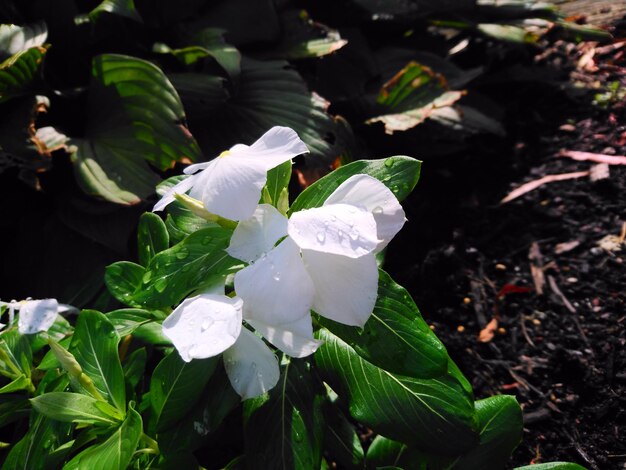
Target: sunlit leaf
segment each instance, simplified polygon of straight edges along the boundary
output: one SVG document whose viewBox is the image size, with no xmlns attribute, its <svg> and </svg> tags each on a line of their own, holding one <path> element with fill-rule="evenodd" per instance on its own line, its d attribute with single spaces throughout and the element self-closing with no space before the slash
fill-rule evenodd
<svg viewBox="0 0 626 470">
<path fill-rule="evenodd" d="M 184 125 L 185 117 L 180 99 L 174 88 L 159 68 L 152 63 L 136 58 L 118 55 L 100 55 L 93 59 L 85 138 L 72 138 L 72 157 L 80 183 L 87 192 L 121 204 L 135 204 L 153 192 L 159 177 L 150 169 L 148 163 L 162 170 L 170 167 L 179 159 L 196 160 L 199 155 L 197 144 Z"/>
<path fill-rule="evenodd" d="M 377 98 L 378 106 L 378 115 L 368 120 L 367 123 L 383 122 L 386 133 L 391 134 L 396 131 L 404 131 L 416 126 L 429 117 L 433 110 L 450 106 L 463 96 L 463 91 L 450 91 L 443 76 L 434 72 L 428 67 L 412 61 L 383 86 Z"/>
</svg>

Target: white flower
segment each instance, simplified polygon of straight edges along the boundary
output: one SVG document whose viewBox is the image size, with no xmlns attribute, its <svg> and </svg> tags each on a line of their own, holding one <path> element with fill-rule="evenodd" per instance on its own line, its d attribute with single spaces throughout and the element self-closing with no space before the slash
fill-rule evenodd
<svg viewBox="0 0 626 470">
<path fill-rule="evenodd" d="M 36 300 L 12 301 L 8 303 L 1 303 L 8 307 L 9 325 L 13 322 L 15 311 L 19 310 L 18 329 L 19 333 L 24 334 L 33 334 L 48 330 L 54 323 L 59 313 L 74 309 L 74 307 L 67 305 L 58 303 L 56 299 L 49 298 L 49 299 Z"/>
<path fill-rule="evenodd" d="M 261 395 L 275 386 L 278 380 L 280 373 L 276 357 L 262 340 L 242 326 L 242 300 L 237 297 L 231 298 L 223 294 L 223 285 L 217 289 L 185 300 L 163 321 L 163 333 L 171 340 L 184 361 L 213 357 L 223 352 L 225 368 L 232 386 L 243 399 L 251 398 Z"/>
<path fill-rule="evenodd" d="M 187 174 L 193 174 L 170 189 L 154 207 L 153 212 L 162 210 L 175 199 L 174 195 L 188 192 L 191 197 L 202 201 L 207 211 L 227 219 L 238 221 L 249 218 L 253 214 L 267 180 L 267 171 L 303 153 L 307 153 L 308 149 L 292 129 L 285 127 L 273 127 L 254 143 L 250 146 L 238 144 L 209 162 L 191 165 L 183 171 Z"/>
<path fill-rule="evenodd" d="M 274 345 L 293 357 L 304 357 L 314 352 L 320 344 L 313 338 L 310 313 L 311 309 L 328 318 L 347 325 L 363 326 L 373 311 L 377 296 L 378 272 L 375 254 L 386 246 L 405 223 L 405 214 L 392 192 L 382 183 L 371 176 L 360 174 L 351 177 L 339 186 L 328 198 L 322 207 L 295 212 L 288 221 L 274 207 L 264 204 L 259 206 L 252 217 L 239 223 L 233 235 L 227 252 L 232 256 L 252 264 L 235 274 L 235 291 L 243 300 L 243 318 Z"/>
</svg>

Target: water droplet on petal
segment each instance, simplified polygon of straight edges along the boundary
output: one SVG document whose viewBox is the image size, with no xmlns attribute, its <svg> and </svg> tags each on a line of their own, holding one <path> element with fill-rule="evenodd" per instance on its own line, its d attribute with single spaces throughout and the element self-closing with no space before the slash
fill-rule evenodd
<svg viewBox="0 0 626 470">
<path fill-rule="evenodd" d="M 378 215 L 383 213 L 383 208 L 380 206 L 376 206 L 372 211 L 372 212 L 374 215 Z"/>
<path fill-rule="evenodd" d="M 342 230 L 338 230 L 337 235 L 337 236 L 340 241 L 343 237 L 343 235 L 344 235 Z"/>
<path fill-rule="evenodd" d="M 207 330 L 208 330 L 212 323 L 213 322 L 206 320 L 208 321 L 204 321 L 201 326 L 201 331 L 203 332 Z"/>
<path fill-rule="evenodd" d="M 326 238 L 326 234 L 323 232 L 318 232 L 316 237 L 319 243 L 322 244 L 324 243 Z"/>
<path fill-rule="evenodd" d="M 350 238 L 354 241 L 356 241 L 359 237 L 359 231 L 355 229 L 350 232 Z"/>
</svg>

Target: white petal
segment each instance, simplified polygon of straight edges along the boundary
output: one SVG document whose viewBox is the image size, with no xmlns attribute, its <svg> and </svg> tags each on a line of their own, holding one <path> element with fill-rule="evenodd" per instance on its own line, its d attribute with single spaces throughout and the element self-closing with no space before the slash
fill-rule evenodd
<svg viewBox="0 0 626 470">
<path fill-rule="evenodd" d="M 231 238 L 230 244 L 227 250 L 228 254 L 235 258 L 248 262 L 254 261 L 266 253 L 273 249 L 278 240 L 287 235 L 287 227 L 288 223 L 287 218 L 280 213 L 277 209 L 270 205 L 266 204 L 262 204 L 257 207 L 252 217 L 240 222 L 237 226 Z"/>
<path fill-rule="evenodd" d="M 165 207 L 175 200 L 174 194 L 184 194 L 195 185 L 197 179 L 197 175 L 196 175 L 185 178 L 174 186 L 169 189 L 155 205 L 152 210 L 154 212 L 163 210 Z"/>
<path fill-rule="evenodd" d="M 21 304 L 19 312 L 18 329 L 21 334 L 34 334 L 43 331 L 47 331 L 54 322 L 58 314 L 58 303 L 56 299 L 45 299 L 39 300 L 26 301 Z"/>
<path fill-rule="evenodd" d="M 211 162 L 200 162 L 202 163 L 198 163 L 187 166 L 183 171 L 184 174 L 193 174 L 201 170 L 203 170 L 210 166 Z"/>
<path fill-rule="evenodd" d="M 277 325 L 289 323 L 299 319 L 308 314 L 311 307 L 314 291 L 313 284 L 304 267 L 298 248 L 288 237 L 276 247 L 254 263 L 237 272 L 234 279 L 234 285 L 236 293 L 244 300 L 244 319 L 256 320 L 268 325 Z"/>
<path fill-rule="evenodd" d="M 267 170 L 259 159 L 242 162 L 229 155 L 223 157 L 219 157 L 212 161 L 213 165 L 195 176 L 199 176 L 198 184 L 193 187 L 191 197 L 199 198 L 197 191 L 202 191 L 201 199 L 207 211 L 231 220 L 243 220 L 252 216 L 260 199 L 262 189 L 267 179 Z"/>
<path fill-rule="evenodd" d="M 299 211 L 293 214 L 289 220 L 288 233 L 300 248 L 355 258 L 365 255 L 374 251 L 379 242 L 377 235 L 376 223 L 372 214 L 354 206 L 345 204 L 334 204 L 317 208 Z"/>
<path fill-rule="evenodd" d="M 7 324 L 1 323 L 0 324 L 0 330 L 4 329 L 4 328 L 6 325 Z"/>
<path fill-rule="evenodd" d="M 343 324 L 355 326 L 363 326 L 372 312 L 377 298 L 378 282 L 378 270 L 374 253 L 355 259 L 329 254 L 303 250 L 302 255 L 306 267 L 315 285 L 315 295 L 312 309 L 321 315 Z"/>
<path fill-rule="evenodd" d="M 272 389 L 278 381 L 280 374 L 277 360 L 274 354 L 263 341 L 247 329 L 243 328 L 236 343 L 224 352 L 224 366 L 232 386 L 243 399 L 254 398 Z"/>
<path fill-rule="evenodd" d="M 302 318 L 288 324 L 283 324 L 279 326 L 273 325 L 269 325 L 253 320 L 248 321 L 255 329 L 259 333 L 263 335 L 269 342 L 290 356 L 298 358 L 305 357 L 314 353 L 323 342 L 313 339 L 312 317 L 308 314 Z"/>
<path fill-rule="evenodd" d="M 242 326 L 242 300 L 236 297 L 230 298 L 222 295 L 208 294 L 203 294 L 183 301 L 163 322 L 163 334 L 171 340 L 183 360 L 188 362 L 196 358 L 206 358 L 214 356 L 222 352 L 234 344 L 238 337 Z"/>
<path fill-rule="evenodd" d="M 372 213 L 377 225 L 377 236 L 381 241 L 375 251 L 381 251 L 403 226 L 406 220 L 404 210 L 393 193 L 382 182 L 368 175 L 358 174 L 352 176 L 345 181 L 326 199 L 324 206 L 332 204 L 350 204 Z"/>
<path fill-rule="evenodd" d="M 243 161 L 252 159 L 261 161 L 266 171 L 275 167 L 301 154 L 310 152 L 307 147 L 294 130 L 286 127 L 275 126 L 268 131 L 249 147 L 241 145 L 234 146 L 230 150 L 233 158 Z"/>
</svg>

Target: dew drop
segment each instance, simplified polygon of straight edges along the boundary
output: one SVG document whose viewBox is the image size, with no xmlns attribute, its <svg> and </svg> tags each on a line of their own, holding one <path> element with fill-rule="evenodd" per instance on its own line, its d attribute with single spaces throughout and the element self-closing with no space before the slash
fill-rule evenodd
<svg viewBox="0 0 626 470">
<path fill-rule="evenodd" d="M 280 276 L 280 272 L 276 271 L 273 274 L 272 278 L 276 281 L 280 281 L 281 277 Z"/>
<path fill-rule="evenodd" d="M 383 213 L 383 208 L 380 206 L 376 206 L 372 211 L 372 212 L 374 215 L 378 215 Z"/>
<path fill-rule="evenodd" d="M 206 245 L 210 244 L 211 240 L 211 238 L 210 236 L 206 236 L 202 239 L 201 243 L 202 245 Z"/>
<path fill-rule="evenodd" d="M 143 283 L 148 283 L 150 280 L 152 276 L 152 271 L 149 270 L 145 272 L 142 278 Z"/>
<path fill-rule="evenodd" d="M 326 234 L 323 232 L 318 232 L 316 237 L 319 243 L 322 244 L 324 243 L 326 238 Z"/>
<path fill-rule="evenodd" d="M 340 240 L 342 239 L 344 234 L 342 230 L 338 230 L 337 235 L 338 239 Z"/>
<path fill-rule="evenodd" d="M 207 320 L 203 322 L 201 326 L 201 331 L 203 332 L 209 329 L 209 328 L 213 322 Z"/>
<path fill-rule="evenodd" d="M 351 240 L 355 241 L 359 238 L 359 234 L 358 230 L 355 229 L 350 232 L 350 236 Z"/>
<path fill-rule="evenodd" d="M 389 168 L 393 166 L 394 165 L 394 161 L 391 159 L 386 159 L 384 165 L 385 163 L 385 166 Z"/>
</svg>

